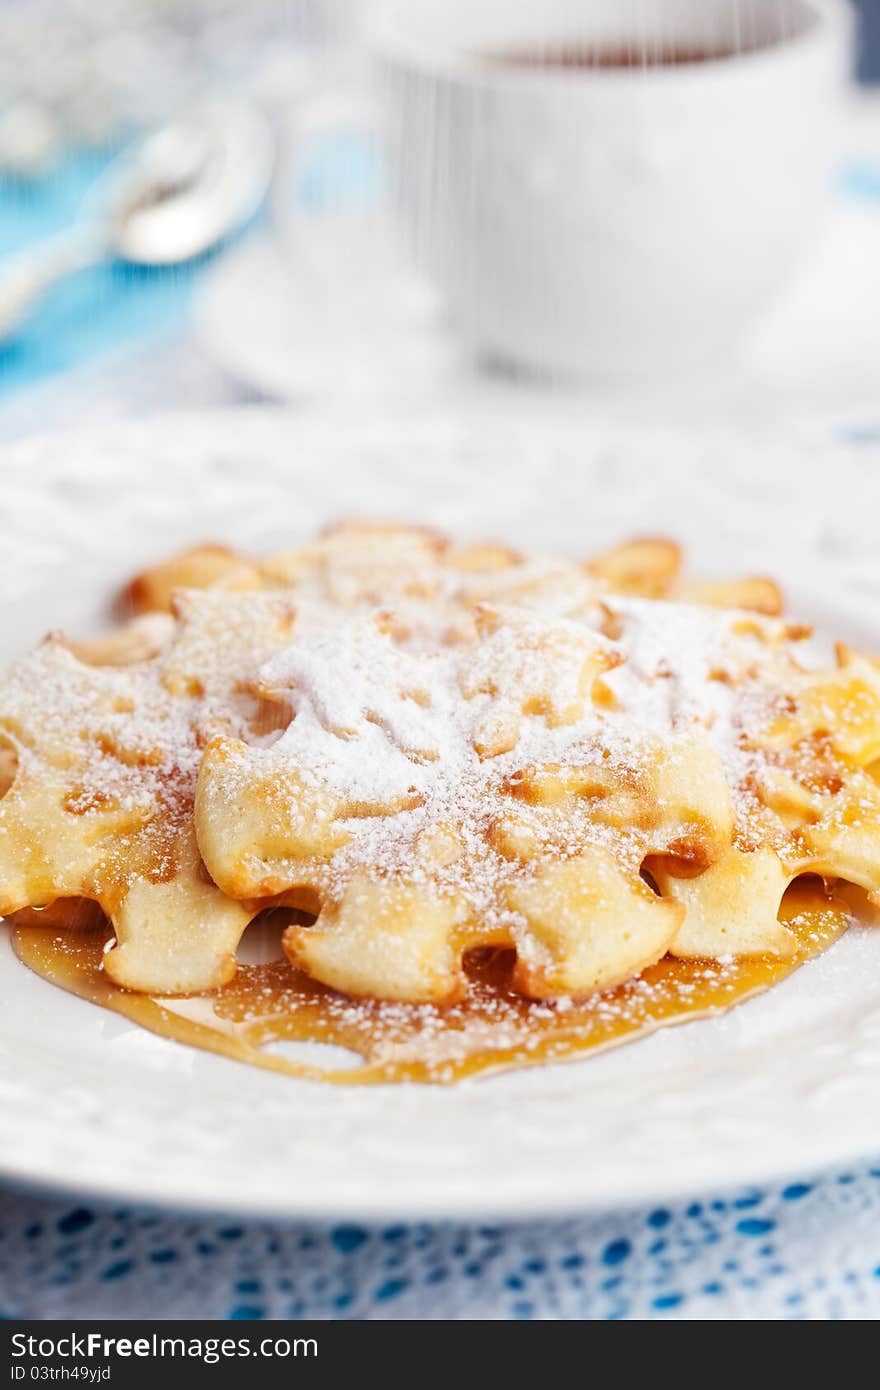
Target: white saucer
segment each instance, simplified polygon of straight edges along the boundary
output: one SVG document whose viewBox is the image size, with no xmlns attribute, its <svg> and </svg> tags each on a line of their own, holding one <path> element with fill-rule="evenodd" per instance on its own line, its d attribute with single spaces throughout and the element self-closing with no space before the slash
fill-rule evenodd
<svg viewBox="0 0 880 1390">
<path fill-rule="evenodd" d="M 552 384 L 506 374 L 477 363 L 455 336 L 422 284 L 397 272 L 390 247 L 352 217 L 326 218 L 320 277 L 297 269 L 266 233 L 255 236 L 225 256 L 208 275 L 196 304 L 196 334 L 203 351 L 236 382 L 277 402 L 371 414 L 445 408 L 475 410 L 548 409 L 559 416 L 586 409 L 626 420 L 688 427 L 694 423 L 763 427 L 780 422 L 808 429 L 838 418 L 871 414 L 880 396 L 880 201 L 844 199 L 737 360 L 695 382 L 660 381 L 652 385 Z M 344 290 L 349 283 L 362 289 L 350 296 Z"/>
</svg>

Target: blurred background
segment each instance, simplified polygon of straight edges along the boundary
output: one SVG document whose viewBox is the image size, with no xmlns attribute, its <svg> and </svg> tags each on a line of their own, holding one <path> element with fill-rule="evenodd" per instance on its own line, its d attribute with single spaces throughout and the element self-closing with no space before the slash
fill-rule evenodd
<svg viewBox="0 0 880 1390">
<path fill-rule="evenodd" d="M 376 126 L 360 31 L 368 0 L 24 0 L 0 0 L 0 439 L 75 420 L 179 406 L 205 407 L 245 400 L 284 402 L 309 411 L 343 398 L 358 410 L 448 408 L 541 396 L 537 375 L 510 362 L 486 364 L 449 337 L 442 294 L 416 277 L 383 215 L 387 178 Z M 741 372 L 687 383 L 687 402 L 664 381 L 642 380 L 635 392 L 590 381 L 565 384 L 566 409 L 598 407 L 654 416 L 694 411 L 723 417 L 751 412 L 756 420 L 811 411 L 873 417 L 880 295 L 880 2 L 857 0 L 859 32 L 845 134 L 835 168 L 834 205 L 770 307 Z M 762 0 L 724 0 L 730 6 L 759 6 Z"/>
<path fill-rule="evenodd" d="M 863 30 L 862 49 L 859 62 L 859 77 L 865 82 L 880 82 L 880 6 L 870 0 L 859 0 L 858 8 L 861 14 Z"/>
</svg>

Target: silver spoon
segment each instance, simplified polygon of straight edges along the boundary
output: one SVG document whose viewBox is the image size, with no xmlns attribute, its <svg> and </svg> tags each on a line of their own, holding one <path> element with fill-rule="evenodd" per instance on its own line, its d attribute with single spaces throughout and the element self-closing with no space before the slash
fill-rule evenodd
<svg viewBox="0 0 880 1390">
<path fill-rule="evenodd" d="M 167 125 L 145 140 L 133 154 L 122 158 L 100 181 L 99 190 L 88 200 L 91 214 L 82 215 L 74 228 L 0 265 L 0 342 L 14 335 L 49 288 L 70 275 L 113 256 L 140 266 L 166 266 L 186 262 L 211 249 L 241 226 L 257 211 L 269 188 L 275 161 L 275 142 L 269 122 L 253 107 L 214 101 Z"/>
</svg>

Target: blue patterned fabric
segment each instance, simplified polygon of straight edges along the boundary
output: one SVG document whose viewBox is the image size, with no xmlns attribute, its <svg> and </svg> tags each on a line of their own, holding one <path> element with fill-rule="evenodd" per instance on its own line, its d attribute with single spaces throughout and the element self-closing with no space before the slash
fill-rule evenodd
<svg viewBox="0 0 880 1390">
<path fill-rule="evenodd" d="M 880 1317 L 880 1162 L 812 1180 L 590 1219 L 529 1225 L 435 1226 L 277 1226 L 99 1210 L 75 1202 L 11 1195 L 0 1196 L 0 1309 L 6 1317 L 79 1318 L 343 1319 L 348 1318 L 630 1319 L 695 1318 L 851 1319 Z"/>
<path fill-rule="evenodd" d="M 140 268 L 113 261 L 81 272 L 52 290 L 11 343 L 0 346 L 0 402 L 22 387 L 46 379 L 139 342 L 171 337 L 183 328 L 201 275 L 219 252 L 212 252 L 182 267 Z M 4 259 L 61 233 L 92 207 L 102 206 L 119 151 L 73 157 L 48 178 L 28 184 L 0 177 L 0 277 Z M 356 132 L 315 136 L 292 193 L 305 210 L 314 212 L 374 200 L 382 178 L 374 143 Z"/>
<path fill-rule="evenodd" d="M 79 364 L 155 334 L 173 331 L 185 321 L 198 268 L 143 271 L 111 261 L 70 278 L 47 296 L 35 314 L 11 343 L 0 346 L 0 400 L 22 387 L 69 370 Z M 111 154 L 83 156 L 69 160 L 50 178 L 29 184 L 0 179 L 0 275 L 4 257 L 31 248 L 70 226 L 112 159 Z"/>
</svg>

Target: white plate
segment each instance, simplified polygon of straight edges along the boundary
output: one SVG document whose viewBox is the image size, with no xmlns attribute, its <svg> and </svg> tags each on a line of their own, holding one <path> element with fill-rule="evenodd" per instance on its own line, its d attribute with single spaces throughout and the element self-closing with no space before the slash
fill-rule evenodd
<svg viewBox="0 0 880 1390">
<path fill-rule="evenodd" d="M 263 1073 L 171 1043 L 52 988 L 16 962 L 4 937 L 0 948 L 0 1176 L 28 1183 L 80 1190 L 101 1197 L 261 1215 L 340 1218 L 528 1216 L 636 1203 L 803 1170 L 880 1149 L 880 937 L 859 929 L 775 991 L 716 1021 L 692 1023 L 600 1058 L 441 1089 L 424 1087 L 337 1089 Z M 693 543 L 697 567 L 716 574 L 768 567 L 789 582 L 802 614 L 880 648 L 879 567 L 873 559 L 880 459 L 876 452 L 816 454 L 769 442 L 639 436 L 594 426 L 576 431 L 518 424 L 487 439 L 443 422 L 352 431 L 309 428 L 270 412 L 171 418 L 79 437 L 33 441 L 0 458 L 0 630 L 4 660 L 52 624 L 91 627 L 110 588 L 133 567 L 188 540 L 218 536 L 253 548 L 291 542 L 340 512 L 425 518 L 439 525 L 579 554 L 628 531 L 673 531 Z"/>
</svg>

